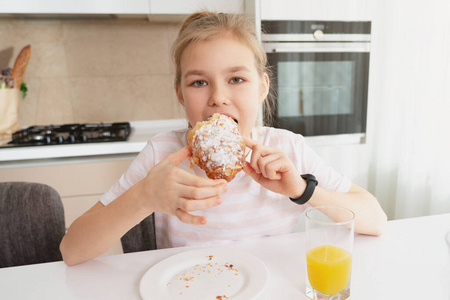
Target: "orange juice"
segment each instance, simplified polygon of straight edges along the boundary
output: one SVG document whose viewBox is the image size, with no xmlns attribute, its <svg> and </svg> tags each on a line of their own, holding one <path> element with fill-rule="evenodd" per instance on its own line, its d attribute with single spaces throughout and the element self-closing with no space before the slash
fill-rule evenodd
<svg viewBox="0 0 450 300">
<path fill-rule="evenodd" d="M 325 295 L 331 296 L 337 294 L 345 288 L 350 278 L 351 266 L 351 253 L 341 248 L 329 244 L 319 246 L 308 251 L 306 256 L 307 258 L 307 271 L 309 282 L 314 289 Z"/>
</svg>

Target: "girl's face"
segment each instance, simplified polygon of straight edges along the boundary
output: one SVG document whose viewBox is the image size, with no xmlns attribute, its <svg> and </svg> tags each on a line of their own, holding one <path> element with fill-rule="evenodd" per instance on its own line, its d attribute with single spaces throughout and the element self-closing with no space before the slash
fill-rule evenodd
<svg viewBox="0 0 450 300">
<path fill-rule="evenodd" d="M 252 129 L 256 122 L 259 104 L 263 102 L 267 95 L 269 86 L 269 80 L 267 74 L 259 75 L 255 66 L 253 52 L 245 45 L 230 37 L 222 37 L 201 42 L 188 47 L 183 53 L 181 59 L 181 79 L 180 86 L 176 86 L 176 91 L 179 101 L 185 108 L 189 122 L 193 127 L 197 122 L 206 120 L 215 113 L 225 114 L 236 120 L 240 131 L 242 135 L 249 137 Z"/>
</svg>

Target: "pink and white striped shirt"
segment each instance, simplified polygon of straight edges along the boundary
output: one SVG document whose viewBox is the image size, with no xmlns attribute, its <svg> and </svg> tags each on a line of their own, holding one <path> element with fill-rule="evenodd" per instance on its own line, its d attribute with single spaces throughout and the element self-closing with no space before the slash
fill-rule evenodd
<svg viewBox="0 0 450 300">
<path fill-rule="evenodd" d="M 235 179 L 228 183 L 228 191 L 222 195 L 223 201 L 221 205 L 193 213 L 205 216 L 209 219 L 207 225 L 192 225 L 183 223 L 173 216 L 155 212 L 156 239 L 158 248 L 163 248 L 211 243 L 222 243 L 233 240 L 240 240 L 270 235 L 277 235 L 292 232 L 302 212 L 306 209 L 308 205 L 298 205 L 294 203 L 286 196 L 272 192 L 262 187 L 249 176 L 242 171 L 236 175 Z M 252 135 L 253 139 L 264 145 L 282 149 L 293 162 L 301 174 L 310 173 L 315 175 L 321 187 L 338 192 L 347 192 L 350 188 L 351 184 L 350 180 L 325 163 L 305 142 L 304 137 L 286 130 L 264 127 L 253 128 Z M 151 138 L 145 147 L 118 181 L 99 200 L 106 206 L 132 186 L 144 178 L 152 167 L 168 155 L 187 145 L 187 137 L 188 129 L 160 134 Z M 202 177 L 206 177 L 204 172 L 195 165 L 193 170 L 189 168 L 190 164 L 189 160 L 185 160 L 178 167 Z M 251 159 L 249 154 L 247 160 Z"/>
</svg>

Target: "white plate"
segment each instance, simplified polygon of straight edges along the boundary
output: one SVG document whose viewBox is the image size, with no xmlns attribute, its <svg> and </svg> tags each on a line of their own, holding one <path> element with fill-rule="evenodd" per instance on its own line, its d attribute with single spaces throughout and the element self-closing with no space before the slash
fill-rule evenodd
<svg viewBox="0 0 450 300">
<path fill-rule="evenodd" d="M 143 299 L 147 300 L 154 299 L 162 300 L 189 299 L 209 299 L 214 300 L 221 299 L 246 300 L 253 299 L 261 294 L 268 281 L 268 270 L 262 261 L 250 254 L 243 252 L 219 248 L 210 248 L 190 251 L 178 254 L 161 261 L 149 269 L 142 278 L 140 284 L 140 293 Z"/>
</svg>

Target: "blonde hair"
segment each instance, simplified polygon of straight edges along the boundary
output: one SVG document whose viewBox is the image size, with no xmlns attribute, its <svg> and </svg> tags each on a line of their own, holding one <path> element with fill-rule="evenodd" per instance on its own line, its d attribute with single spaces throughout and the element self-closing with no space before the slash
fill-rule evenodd
<svg viewBox="0 0 450 300">
<path fill-rule="evenodd" d="M 271 78 L 272 73 L 267 65 L 267 56 L 257 37 L 254 25 L 249 19 L 243 15 L 233 14 L 217 13 L 206 11 L 202 11 L 189 15 L 182 24 L 177 37 L 172 48 L 172 54 L 176 70 L 175 79 L 175 85 L 179 86 L 181 83 L 181 58 L 185 49 L 194 44 L 207 40 L 219 37 L 226 34 L 230 35 L 248 47 L 254 54 L 255 62 L 255 66 L 260 77 L 265 73 Z M 271 87 L 267 98 L 263 103 L 264 109 L 270 114 L 272 107 L 273 96 Z"/>
</svg>

